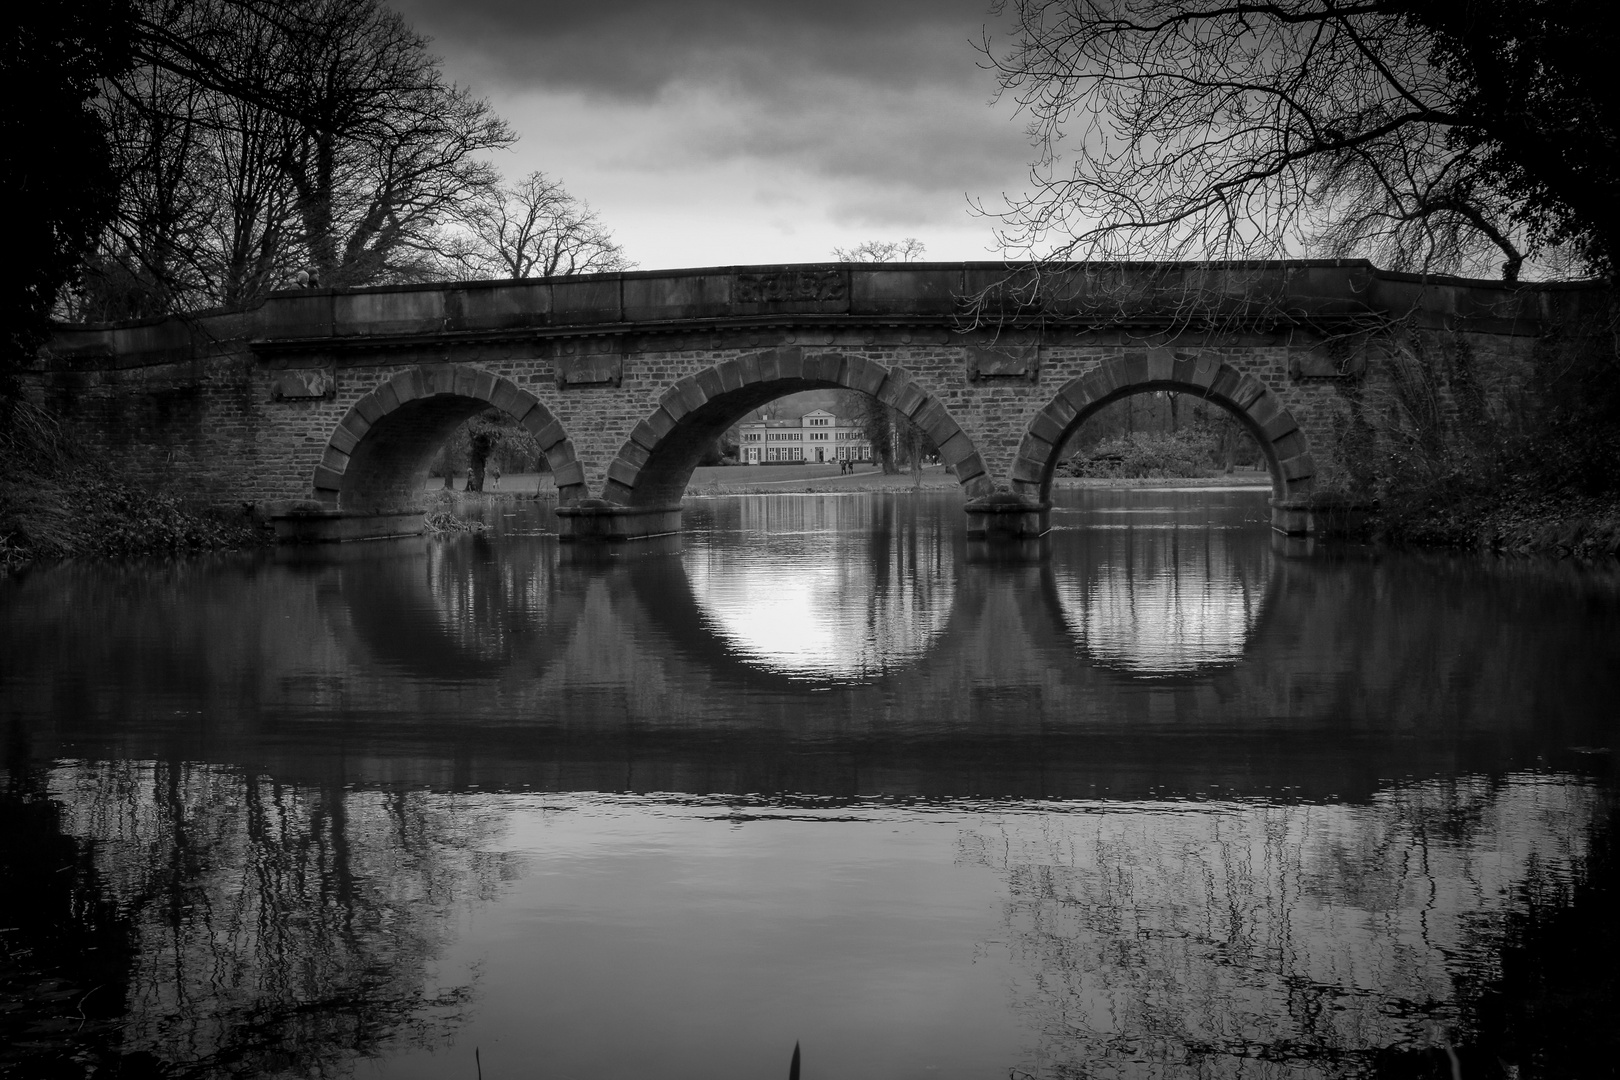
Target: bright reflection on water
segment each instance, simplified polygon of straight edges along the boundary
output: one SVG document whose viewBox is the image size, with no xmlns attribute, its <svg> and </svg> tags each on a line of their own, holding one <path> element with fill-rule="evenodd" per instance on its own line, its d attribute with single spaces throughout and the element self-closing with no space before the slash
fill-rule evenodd
<svg viewBox="0 0 1620 1080">
<path fill-rule="evenodd" d="M 894 504 L 859 496 L 842 498 L 756 497 L 738 502 L 734 514 L 723 512 L 699 542 L 685 552 L 682 563 L 706 622 L 731 650 L 761 667 L 791 676 L 831 682 L 867 679 L 915 662 L 934 644 L 949 619 L 955 584 L 955 552 L 941 531 L 904 514 L 897 522 Z M 724 530 L 723 543 L 712 542 Z"/>
<path fill-rule="evenodd" d="M 966 543 L 956 496 L 727 497 L 689 501 L 685 541 L 607 553 L 560 548 L 535 508 L 507 510 L 492 534 L 161 564 L 57 567 L 0 584 L 0 713 L 7 772 L 0 803 L 0 1074 L 41 1075 L 496 1077 L 783 1076 L 794 1041 L 805 1046 L 805 1078 L 1450 1076 L 1453 1053 L 1467 1076 L 1584 1076 L 1614 1014 L 1614 702 L 1620 699 L 1620 587 L 1608 569 L 1282 544 L 1265 529 L 1265 492 L 1066 492 L 1044 562 L 1010 562 Z"/>
</svg>

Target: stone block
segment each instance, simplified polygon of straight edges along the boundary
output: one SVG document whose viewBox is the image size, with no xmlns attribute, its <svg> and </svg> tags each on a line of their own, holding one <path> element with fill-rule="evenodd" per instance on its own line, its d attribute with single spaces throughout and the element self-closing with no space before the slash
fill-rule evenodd
<svg viewBox="0 0 1620 1080">
<path fill-rule="evenodd" d="M 987 473 L 981 456 L 975 449 L 958 459 L 953 466 L 953 470 L 959 481 L 965 484 L 977 477 L 984 477 Z"/>
<path fill-rule="evenodd" d="M 1285 481 L 1292 482 L 1314 476 L 1316 470 L 1313 460 L 1308 452 L 1280 460 L 1279 467 L 1282 476 Z"/>
<path fill-rule="evenodd" d="M 1233 396 L 1238 390 L 1242 377 L 1241 373 L 1223 363 L 1216 371 L 1214 377 L 1209 385 L 1208 395 L 1230 406 L 1235 404 Z"/>
<path fill-rule="evenodd" d="M 455 389 L 456 365 L 442 364 L 428 369 L 424 369 L 426 377 L 424 381 L 429 393 L 435 395 L 454 395 Z"/>
<path fill-rule="evenodd" d="M 974 455 L 973 443 L 964 432 L 959 429 L 943 443 L 937 442 L 941 461 L 948 467 L 954 469 L 961 462 Z"/>
<path fill-rule="evenodd" d="M 678 395 L 680 400 L 686 407 L 688 413 L 696 411 L 708 403 L 709 397 L 697 378 L 689 377 L 678 382 L 674 388 Z"/>
<path fill-rule="evenodd" d="M 714 368 L 708 368 L 694 375 L 693 380 L 702 391 L 706 400 L 713 400 L 727 393 L 719 372 Z"/>
<path fill-rule="evenodd" d="M 620 282 L 618 275 L 606 274 L 569 280 L 556 280 L 551 283 L 552 299 L 552 311 L 551 320 L 554 325 L 588 325 L 621 321 Z"/>
<path fill-rule="evenodd" d="M 609 464 L 607 471 L 607 479 L 632 490 L 635 488 L 640 469 L 638 465 L 633 465 L 622 458 L 617 458 Z"/>
<path fill-rule="evenodd" d="M 1046 472 L 1046 459 L 1040 459 L 1026 455 L 1026 450 L 1021 448 L 1020 454 L 1015 460 L 1010 476 L 1012 480 L 1038 485 L 1042 482 Z"/>
<path fill-rule="evenodd" d="M 512 416 L 520 418 L 528 412 L 536 400 L 533 396 L 522 390 L 509 380 L 499 379 L 489 399 L 493 406 Z M 521 400 L 527 398 L 527 403 Z"/>
<path fill-rule="evenodd" d="M 1078 407 L 1061 389 L 1040 413 L 1061 431 L 1067 431 L 1078 417 Z M 1078 380 L 1072 380 L 1064 386 L 1064 390 L 1078 382 Z"/>
<path fill-rule="evenodd" d="M 650 424 L 646 421 L 640 421 L 631 432 L 630 440 L 649 451 L 655 449 L 660 441 L 658 436 Z"/>
<path fill-rule="evenodd" d="M 430 394 L 425 386 L 424 372 L 418 367 L 412 367 L 395 375 L 388 383 L 400 404 L 426 397 Z"/>
<path fill-rule="evenodd" d="M 1062 444 L 1066 434 L 1065 429 L 1047 410 L 1035 415 L 1031 422 L 1030 431 L 1035 435 L 1048 444 L 1055 447 Z"/>
<path fill-rule="evenodd" d="M 784 379 L 804 379 L 805 366 L 802 351 L 797 348 L 782 348 L 776 350 L 778 377 Z"/>
<path fill-rule="evenodd" d="M 656 440 L 661 440 L 666 437 L 674 430 L 678 423 L 678 417 L 665 408 L 661 407 L 643 422 L 651 432 Z"/>
<path fill-rule="evenodd" d="M 383 416 L 387 415 L 387 411 L 375 393 L 368 393 L 360 398 L 353 407 L 353 412 L 360 416 L 370 425 L 377 423 Z"/>
<path fill-rule="evenodd" d="M 822 352 L 804 356 L 804 377 L 808 380 L 842 385 L 843 364 L 844 358 L 842 354 L 831 352 Z"/>
<path fill-rule="evenodd" d="M 1149 380 L 1156 382 L 1172 381 L 1175 374 L 1175 357 L 1172 349 L 1161 347 L 1147 349 L 1147 375 Z"/>
<path fill-rule="evenodd" d="M 845 356 L 843 370 L 844 385 L 868 395 L 878 396 L 884 385 L 889 373 L 885 368 L 870 361 L 863 357 L 853 356 Z"/>
<path fill-rule="evenodd" d="M 885 385 L 883 393 L 889 399 L 887 403 L 902 415 L 912 419 L 928 402 L 926 392 L 913 381 L 906 381 L 890 393 L 889 384 Z"/>
<path fill-rule="evenodd" d="M 336 336 L 358 336 L 438 332 L 444 328 L 447 291 L 441 288 L 386 287 L 381 289 L 335 293 L 332 298 L 333 331 Z"/>
<path fill-rule="evenodd" d="M 572 485 L 583 485 L 585 481 L 585 476 L 582 464 L 575 459 L 560 468 L 553 467 L 554 482 L 559 489 Z"/>
<path fill-rule="evenodd" d="M 1148 359 L 1144 350 L 1131 350 L 1124 359 L 1116 363 L 1123 376 L 1122 385 L 1137 386 L 1148 382 L 1150 377 L 1149 372 Z"/>
<path fill-rule="evenodd" d="M 759 368 L 759 381 L 767 383 L 779 381 L 781 377 L 780 350 L 771 350 L 756 355 Z"/>
<path fill-rule="evenodd" d="M 662 394 L 660 398 L 660 410 L 677 422 L 692 410 L 685 402 L 682 385 L 678 383 Z"/>
<path fill-rule="evenodd" d="M 342 486 L 342 473 L 333 470 L 323 465 L 317 465 L 314 471 L 313 486 L 319 490 L 340 491 Z"/>
<path fill-rule="evenodd" d="M 545 325 L 551 309 L 551 292 L 549 284 L 512 281 L 481 287 L 466 286 L 461 290 L 462 326 L 467 329 L 506 329 Z"/>
<path fill-rule="evenodd" d="M 611 479 L 604 481 L 603 492 L 603 501 L 612 504 L 627 506 L 634 498 L 634 489 Z"/>
<path fill-rule="evenodd" d="M 400 404 L 393 381 L 389 379 L 371 393 L 383 411 L 384 415 L 397 410 Z"/>
<path fill-rule="evenodd" d="M 352 455 L 360 440 L 361 436 L 357 434 L 345 423 L 340 423 L 331 438 L 331 446 L 346 455 Z M 365 427 L 369 431 L 369 424 Z"/>
<path fill-rule="evenodd" d="M 1206 389 L 1210 389 L 1223 366 L 1216 357 L 1210 354 L 1200 354 L 1193 362 L 1193 368 L 1186 380 L 1193 385 Z"/>
<path fill-rule="evenodd" d="M 639 474 L 639 470 L 645 465 L 650 458 L 650 453 L 648 448 L 643 447 L 632 440 L 626 442 L 619 452 L 616 461 L 621 461 L 627 463 Z"/>
<path fill-rule="evenodd" d="M 1250 421 L 1258 428 L 1263 429 L 1284 412 L 1279 398 L 1274 394 L 1267 392 L 1262 392 L 1246 409 Z"/>
<path fill-rule="evenodd" d="M 726 392 L 734 391 L 742 388 L 747 382 L 746 367 L 737 360 L 733 359 L 722 362 L 717 368 L 722 389 Z"/>
<path fill-rule="evenodd" d="M 531 431 L 539 448 L 544 452 L 565 439 L 566 433 L 561 422 L 544 410 L 532 410 L 524 425 Z"/>
<path fill-rule="evenodd" d="M 757 354 L 750 354 L 738 358 L 736 362 L 743 371 L 743 385 L 750 385 L 764 381 L 764 377 L 761 367 L 761 357 Z"/>
<path fill-rule="evenodd" d="M 875 267 L 858 265 L 849 268 L 850 312 L 867 315 L 897 313 L 915 316 L 925 314 L 950 315 L 954 309 L 955 299 L 961 290 L 961 271 L 959 267 L 940 267 L 923 264 Z"/>
<path fill-rule="evenodd" d="M 1237 385 L 1229 396 L 1233 404 L 1239 409 L 1246 412 L 1268 392 L 1264 384 L 1249 375 L 1245 374 L 1239 378 Z"/>
<path fill-rule="evenodd" d="M 622 280 L 624 318 L 628 321 L 664 321 L 682 319 L 719 318 L 729 314 L 732 297 L 733 276 L 728 273 L 669 273 L 653 275 L 625 275 Z"/>
<path fill-rule="evenodd" d="M 1132 380 L 1129 368 L 1125 360 L 1116 358 L 1105 361 L 1086 377 L 1094 381 L 1091 385 L 1103 387 L 1103 392 L 1094 396 L 1094 400 L 1100 399 L 1109 395 L 1120 389 L 1132 385 Z"/>
<path fill-rule="evenodd" d="M 348 454 L 329 444 L 322 456 L 321 466 L 335 473 L 341 474 L 346 472 L 350 459 Z"/>
<path fill-rule="evenodd" d="M 477 384 L 478 370 L 461 365 L 456 365 L 454 369 L 454 392 L 457 396 L 466 397 L 477 397 Z"/>
<path fill-rule="evenodd" d="M 924 409 L 924 416 L 918 416 L 917 421 L 936 447 L 941 447 L 953 437 L 960 433 L 960 425 L 937 401 Z"/>
<path fill-rule="evenodd" d="M 1274 443 L 1291 433 L 1300 430 L 1291 414 L 1280 410 L 1261 430 L 1261 438 L 1267 442 Z"/>
<path fill-rule="evenodd" d="M 1308 442 L 1302 433 L 1296 429 L 1272 441 L 1272 445 L 1279 459 L 1285 459 L 1295 457 L 1305 453 L 1308 449 Z"/>
</svg>

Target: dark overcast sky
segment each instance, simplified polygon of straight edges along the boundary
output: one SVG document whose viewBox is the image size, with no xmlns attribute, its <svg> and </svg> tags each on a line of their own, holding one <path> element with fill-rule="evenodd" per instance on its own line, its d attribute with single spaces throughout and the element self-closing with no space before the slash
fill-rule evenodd
<svg viewBox="0 0 1620 1080">
<path fill-rule="evenodd" d="M 516 151 L 497 162 L 510 177 L 543 168 L 597 208 L 632 258 L 646 268 L 819 260 L 865 239 L 920 238 L 930 259 L 992 258 L 990 223 L 966 210 L 969 194 L 994 206 L 1002 192 L 1024 186 L 1030 149 L 1009 104 L 989 105 L 995 83 L 973 46 L 991 22 L 987 0 L 886 0 L 871 2 L 620 1 L 391 0 L 418 30 L 432 38 L 450 76 L 488 98 L 522 135 Z"/>
</svg>

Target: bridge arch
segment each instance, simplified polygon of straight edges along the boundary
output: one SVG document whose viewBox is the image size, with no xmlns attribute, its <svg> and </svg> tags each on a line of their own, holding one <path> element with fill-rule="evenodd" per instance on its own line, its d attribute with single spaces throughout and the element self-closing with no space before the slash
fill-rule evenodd
<svg viewBox="0 0 1620 1080">
<path fill-rule="evenodd" d="M 608 503 L 630 508 L 670 506 L 678 503 L 706 447 L 750 411 L 783 395 L 811 389 L 844 388 L 869 394 L 918 424 L 939 448 L 941 461 L 954 472 L 963 491 L 970 497 L 988 493 L 993 486 L 977 448 L 943 404 L 900 367 L 888 367 L 859 356 L 836 351 L 809 351 L 797 346 L 785 346 L 728 360 L 680 380 L 661 396 L 657 411 L 636 425 L 607 470 L 602 498 Z"/>
<path fill-rule="evenodd" d="M 1015 493 L 1048 501 L 1061 447 L 1088 418 L 1107 405 L 1137 393 L 1160 390 L 1191 394 L 1226 408 L 1254 436 L 1266 459 L 1272 482 L 1274 507 L 1310 495 L 1316 470 L 1306 435 L 1278 396 L 1260 380 L 1221 362 L 1216 355 L 1164 348 L 1149 350 L 1146 357 L 1108 360 L 1085 375 L 1071 379 L 1031 421 L 1019 446 L 1011 476 Z"/>
<path fill-rule="evenodd" d="M 526 427 L 535 437 L 557 481 L 560 505 L 579 501 L 585 494 L 584 471 L 559 420 L 536 398 L 506 378 L 468 365 L 448 364 L 420 365 L 395 374 L 356 402 L 335 429 L 314 472 L 313 485 L 318 499 L 346 512 L 384 512 L 412 509 L 419 504 L 432 457 L 461 422 L 487 408 L 498 408 Z"/>
</svg>

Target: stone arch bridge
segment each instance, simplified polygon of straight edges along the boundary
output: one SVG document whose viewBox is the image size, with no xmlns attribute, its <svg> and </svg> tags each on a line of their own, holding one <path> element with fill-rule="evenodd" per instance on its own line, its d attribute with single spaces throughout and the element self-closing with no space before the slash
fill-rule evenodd
<svg viewBox="0 0 1620 1080">
<path fill-rule="evenodd" d="M 1386 273 L 1360 261 L 1042 266 L 1010 264 L 827 264 L 637 272 L 550 279 L 276 293 L 254 309 L 132 324 L 59 328 L 24 381 L 62 416 L 79 443 L 114 456 L 139 477 L 206 502 L 259 505 L 288 537 L 343 539 L 418 531 L 428 462 L 458 424 L 487 407 L 501 409 L 534 433 L 558 484 L 560 531 L 565 538 L 642 537 L 678 530 L 682 493 L 704 448 L 750 410 L 790 392 L 836 386 L 874 396 L 924 427 L 961 486 L 971 532 L 1026 537 L 1045 532 L 1053 472 L 1063 443 L 1099 408 L 1130 394 L 1160 390 L 1196 394 L 1229 410 L 1255 437 L 1271 470 L 1274 526 L 1287 533 L 1309 530 L 1314 499 L 1340 477 L 1338 437 L 1367 389 L 1390 381 L 1402 353 L 1466 354 L 1501 387 L 1521 374 L 1540 335 L 1585 294 L 1568 286 L 1520 286 Z"/>
</svg>

